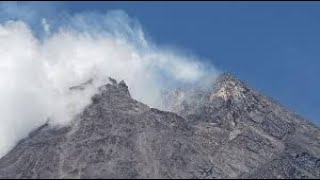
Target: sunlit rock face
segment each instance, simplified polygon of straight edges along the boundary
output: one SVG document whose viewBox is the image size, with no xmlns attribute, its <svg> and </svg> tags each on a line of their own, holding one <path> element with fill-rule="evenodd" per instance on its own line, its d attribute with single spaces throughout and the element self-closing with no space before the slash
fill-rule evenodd
<svg viewBox="0 0 320 180">
<path fill-rule="evenodd" d="M 254 90 L 241 81 L 229 74 L 222 74 L 210 88 L 205 90 L 188 90 L 180 89 L 168 94 L 169 98 L 166 105 L 169 111 L 159 111 L 133 99 L 124 81 L 119 83 L 110 78 L 110 84 L 100 87 L 98 93 L 92 97 L 92 103 L 68 125 L 64 127 L 53 127 L 47 124 L 34 131 L 5 156 L 0 161 L 0 178 L 320 178 L 320 129 L 294 113 L 286 109 L 273 100 Z M 78 86 L 72 87 L 71 90 L 83 90 L 90 81 Z"/>
</svg>

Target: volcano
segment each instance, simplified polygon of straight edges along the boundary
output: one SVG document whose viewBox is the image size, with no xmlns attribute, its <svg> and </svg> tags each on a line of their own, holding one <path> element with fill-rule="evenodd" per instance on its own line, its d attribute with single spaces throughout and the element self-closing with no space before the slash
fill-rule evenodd
<svg viewBox="0 0 320 180">
<path fill-rule="evenodd" d="M 92 97 L 92 103 L 69 124 L 63 127 L 52 127 L 49 122 L 30 133 L 28 137 L 22 140 L 6 155 L 0 159 L 0 178 L 150 178 L 311 178 L 320 179 L 320 129 L 302 117 L 282 106 L 274 100 L 251 88 L 246 84 L 232 75 L 227 73 L 219 76 L 209 91 L 185 91 L 181 89 L 171 93 L 167 106 L 170 111 L 164 111 L 152 108 L 132 98 L 127 85 L 124 81 L 118 82 L 113 79 L 107 84 L 99 88 L 99 92 Z M 80 86 L 70 88 L 70 90 L 80 90 L 85 88 L 85 83 Z"/>
</svg>

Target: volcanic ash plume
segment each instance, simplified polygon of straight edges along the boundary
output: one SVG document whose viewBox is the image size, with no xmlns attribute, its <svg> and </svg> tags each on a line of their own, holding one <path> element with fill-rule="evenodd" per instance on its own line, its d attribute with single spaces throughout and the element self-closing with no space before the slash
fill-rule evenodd
<svg viewBox="0 0 320 180">
<path fill-rule="evenodd" d="M 128 84 L 132 97 L 152 107 L 161 108 L 160 98 L 162 90 L 174 89 L 180 86 L 185 87 L 199 85 L 205 85 L 207 79 L 212 79 L 217 76 L 218 72 L 213 66 L 206 64 L 195 56 L 185 54 L 169 48 L 162 48 L 156 45 L 146 38 L 140 25 L 136 20 L 129 18 L 127 14 L 121 11 L 112 11 L 106 14 L 86 13 L 67 16 L 59 25 L 56 20 L 44 19 L 39 23 L 43 26 L 44 36 L 40 36 L 26 22 L 17 20 L 3 22 L 0 26 L 0 117 L 0 157 L 10 150 L 18 141 L 26 136 L 32 130 L 48 121 L 53 125 L 63 125 L 71 121 L 73 117 L 82 111 L 91 101 L 91 96 L 97 92 L 97 87 L 108 83 L 108 77 L 112 77 L 118 80 L 123 80 Z M 93 81 L 82 91 L 70 91 L 70 87 L 86 82 L 91 79 Z"/>
</svg>

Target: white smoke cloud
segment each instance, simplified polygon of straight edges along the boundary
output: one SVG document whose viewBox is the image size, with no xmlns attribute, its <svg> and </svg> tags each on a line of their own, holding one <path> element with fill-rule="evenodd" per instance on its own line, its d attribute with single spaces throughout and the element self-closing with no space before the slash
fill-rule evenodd
<svg viewBox="0 0 320 180">
<path fill-rule="evenodd" d="M 4 155 L 21 139 L 27 136 L 29 132 L 43 124 L 49 119 L 53 125 L 63 125 L 71 121 L 74 116 L 82 111 L 84 107 L 90 103 L 90 97 L 96 93 L 97 87 L 105 84 L 108 77 L 112 77 L 118 80 L 125 80 L 133 97 L 152 107 L 161 108 L 160 97 L 163 89 L 175 88 L 180 85 L 191 86 L 217 76 L 218 72 L 213 66 L 202 63 L 201 59 L 165 48 L 160 48 L 146 38 L 142 29 L 137 21 L 128 17 L 123 11 L 112 11 L 106 14 L 86 13 L 66 16 L 58 25 L 56 20 L 46 19 L 42 21 L 43 29 L 48 32 L 46 37 L 39 40 L 27 22 L 17 20 L 0 23 L 0 147 L 0 158 Z M 69 91 L 71 87 L 82 83 L 94 77 L 94 84 L 84 91 Z"/>
</svg>

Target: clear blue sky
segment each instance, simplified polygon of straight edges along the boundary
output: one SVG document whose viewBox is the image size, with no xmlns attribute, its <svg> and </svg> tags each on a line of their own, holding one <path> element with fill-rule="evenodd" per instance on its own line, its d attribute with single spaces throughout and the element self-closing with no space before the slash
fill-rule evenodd
<svg viewBox="0 0 320 180">
<path fill-rule="evenodd" d="M 221 70 L 231 72 L 254 87 L 277 100 L 286 106 L 320 125 L 320 14 L 320 2 L 190 2 L 62 2 L 60 3 L 44 3 L 31 5 L 48 14 L 63 10 L 72 13 L 87 11 L 93 11 L 104 12 L 108 10 L 121 9 L 125 11 L 132 17 L 137 18 L 153 40 L 160 44 L 169 44 L 184 48 L 196 54 L 209 59 Z M 56 9 L 50 12 L 52 6 Z"/>
</svg>

